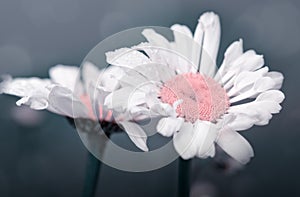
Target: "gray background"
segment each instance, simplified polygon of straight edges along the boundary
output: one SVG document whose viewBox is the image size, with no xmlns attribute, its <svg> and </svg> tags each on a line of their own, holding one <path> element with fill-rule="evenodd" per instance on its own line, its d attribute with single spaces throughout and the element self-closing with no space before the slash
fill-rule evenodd
<svg viewBox="0 0 300 197">
<path fill-rule="evenodd" d="M 300 30 L 300 2 L 295 0 L 263 0 L 227 0 L 223 1 L 211 0 L 153 0 L 149 1 L 133 0 L 113 0 L 107 1 L 81 0 L 0 0 L 0 74 L 9 73 L 15 76 L 34 76 L 47 77 L 47 72 L 50 67 L 59 63 L 73 65 L 79 65 L 87 53 L 99 42 L 109 35 L 131 27 L 148 25 L 169 26 L 175 23 L 187 24 L 193 31 L 200 13 L 211 9 L 220 15 L 222 23 L 222 39 L 218 62 L 220 62 L 226 47 L 233 41 L 243 37 L 245 49 L 254 48 L 265 56 L 266 63 L 271 69 L 283 72 L 285 77 L 283 90 L 287 96 L 281 114 L 274 117 L 268 126 L 253 128 L 243 133 L 255 148 L 256 157 L 241 171 L 231 174 L 217 168 L 211 159 L 193 161 L 192 184 L 192 196 L 300 196 L 299 182 L 300 148 L 298 128 L 300 119 L 299 96 L 299 60 L 300 44 L 299 40 Z M 83 185 L 87 152 L 76 132 L 65 119 L 47 112 L 34 112 L 24 108 L 16 108 L 15 104 L 16 98 L 0 95 L 0 196 L 80 196 Z M 97 192 L 97 196 L 176 196 L 177 163 L 175 162 L 159 170 L 143 173 L 129 173 L 116 170 L 106 166 L 102 170 Z M 133 147 L 126 135 L 120 134 L 113 137 L 115 141 Z"/>
</svg>

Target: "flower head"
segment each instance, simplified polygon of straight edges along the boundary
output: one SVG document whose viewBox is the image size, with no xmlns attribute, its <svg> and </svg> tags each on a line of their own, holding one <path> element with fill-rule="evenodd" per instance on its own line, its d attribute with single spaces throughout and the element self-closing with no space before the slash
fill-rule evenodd
<svg viewBox="0 0 300 197">
<path fill-rule="evenodd" d="M 84 126 L 88 126 L 92 120 L 97 123 L 100 122 L 103 127 L 108 123 L 115 124 L 119 124 L 127 130 L 134 130 L 139 133 L 138 137 L 130 136 L 130 139 L 142 150 L 147 151 L 146 140 L 143 136 L 146 135 L 143 130 L 130 119 L 130 118 L 137 119 L 139 118 L 133 115 L 129 116 L 125 114 L 120 113 L 108 108 L 104 103 L 106 96 L 118 89 L 120 85 L 118 79 L 122 74 L 122 69 L 118 67 L 109 67 L 100 71 L 94 64 L 87 62 L 83 65 L 81 73 L 79 67 L 60 65 L 53 67 L 49 70 L 50 79 L 43 79 L 35 77 L 29 78 L 13 78 L 10 76 L 4 76 L 3 80 L 0 84 L 0 93 L 3 93 L 20 97 L 22 97 L 15 103 L 19 106 L 24 104 L 35 110 L 42 110 L 46 109 L 54 113 L 71 118 L 88 121 L 83 121 Z M 80 72 L 82 75 L 82 80 L 80 80 Z"/>
<path fill-rule="evenodd" d="M 233 43 L 226 49 L 224 60 L 216 72 L 216 62 L 220 40 L 220 21 L 218 16 L 211 11 L 200 16 L 194 35 L 187 26 L 177 24 L 172 26 L 175 41 L 170 41 L 152 29 L 145 29 L 142 33 L 147 42 L 128 48 L 123 48 L 106 54 L 108 63 L 123 68 L 127 69 L 126 73 L 120 80 L 121 88 L 116 92 L 129 92 L 134 90 L 125 110 L 142 114 L 150 114 L 160 118 L 156 127 L 158 133 L 168 137 L 172 136 L 175 149 L 185 160 L 196 156 L 202 158 L 215 156 L 215 144 L 219 145 L 225 152 L 238 161 L 243 164 L 247 163 L 254 154 L 251 145 L 239 132 L 248 129 L 254 125 L 266 125 L 275 113 L 279 112 L 281 108 L 280 104 L 284 99 L 284 95 L 280 90 L 283 80 L 282 74 L 278 72 L 269 72 L 269 68 L 265 66 L 263 56 L 258 54 L 253 50 L 244 51 L 242 39 Z M 114 94 L 110 93 L 106 101 L 111 107 Z M 114 105 L 118 105 L 118 99 L 115 99 Z"/>
</svg>

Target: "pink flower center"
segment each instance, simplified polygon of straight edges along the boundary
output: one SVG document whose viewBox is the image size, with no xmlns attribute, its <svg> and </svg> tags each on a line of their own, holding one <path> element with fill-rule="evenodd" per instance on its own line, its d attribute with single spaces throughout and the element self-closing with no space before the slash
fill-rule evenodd
<svg viewBox="0 0 300 197">
<path fill-rule="evenodd" d="M 212 78 L 202 75 L 198 73 L 185 73 L 187 74 L 178 75 L 166 82 L 164 84 L 160 91 L 159 95 L 162 102 L 172 105 L 179 100 L 183 101 L 177 106 L 176 111 L 179 116 L 184 118 L 185 120 L 194 123 L 197 119 L 208 121 L 214 121 L 226 112 L 226 111 L 229 106 L 229 99 L 224 88 Z"/>
</svg>

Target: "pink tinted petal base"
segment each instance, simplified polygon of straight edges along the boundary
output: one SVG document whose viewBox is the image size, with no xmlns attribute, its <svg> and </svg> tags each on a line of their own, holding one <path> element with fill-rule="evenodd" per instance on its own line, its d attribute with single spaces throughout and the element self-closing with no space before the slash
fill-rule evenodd
<svg viewBox="0 0 300 197">
<path fill-rule="evenodd" d="M 186 121 L 194 123 L 197 119 L 208 121 L 214 121 L 226 112 L 226 111 L 229 106 L 229 99 L 224 89 L 221 85 L 211 78 L 200 74 L 201 73 L 185 73 L 187 74 L 178 75 L 166 82 L 163 86 L 160 91 L 159 96 L 162 102 L 172 105 L 178 100 L 182 100 L 182 103 L 178 105 L 176 111 L 179 116 L 185 118 Z"/>
<path fill-rule="evenodd" d="M 91 98 L 87 95 L 81 95 L 80 98 L 81 102 L 85 105 L 88 110 L 88 114 L 89 116 L 92 120 L 96 120 L 97 119 L 93 110 L 92 105 L 90 99 Z M 99 105 L 98 113 L 99 115 L 98 119 L 101 121 L 103 121 L 112 122 L 113 118 L 113 114 L 112 110 L 110 110 L 106 111 L 106 116 L 104 116 L 105 112 L 102 105 Z"/>
</svg>

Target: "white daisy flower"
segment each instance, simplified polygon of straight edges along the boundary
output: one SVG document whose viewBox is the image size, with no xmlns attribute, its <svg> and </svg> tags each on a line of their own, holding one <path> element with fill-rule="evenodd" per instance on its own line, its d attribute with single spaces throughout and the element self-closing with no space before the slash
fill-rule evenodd
<svg viewBox="0 0 300 197">
<path fill-rule="evenodd" d="M 227 49 L 224 55 L 224 59 L 217 72 L 215 67 L 221 35 L 219 18 L 214 12 L 208 12 L 200 16 L 194 35 L 187 26 L 175 24 L 171 28 L 174 32 L 174 41 L 169 41 L 152 29 L 145 29 L 142 33 L 148 42 L 129 48 L 123 48 L 106 54 L 108 64 L 128 69 L 120 81 L 121 88 L 107 96 L 105 103 L 110 107 L 122 105 L 121 103 L 129 98 L 126 109 L 131 113 L 144 114 L 150 113 L 161 118 L 156 127 L 158 133 L 168 137 L 172 136 L 175 149 L 185 160 L 194 157 L 206 158 L 215 156 L 215 144 L 219 145 L 226 153 L 244 165 L 255 155 L 250 144 L 239 132 L 250 128 L 254 125 L 266 125 L 275 113 L 279 113 L 281 109 L 280 103 L 284 100 L 284 95 L 280 90 L 283 80 L 283 75 L 278 72 L 269 72 L 269 68 L 265 66 L 263 56 L 258 54 L 253 50 L 244 51 L 242 39 L 231 44 Z"/>
<path fill-rule="evenodd" d="M 43 110 L 45 109 L 57 114 L 71 118 L 77 119 L 90 120 L 100 122 L 102 126 L 110 123 L 114 124 L 118 123 L 123 126 L 126 130 L 135 130 L 139 135 L 138 139 L 131 135 L 129 136 L 137 146 L 144 151 L 148 151 L 146 144 L 146 138 L 140 136 L 147 136 L 144 132 L 135 122 L 128 118 L 129 117 L 139 120 L 138 116 L 129 116 L 125 114 L 115 113 L 113 109 L 108 109 L 104 104 L 107 95 L 119 88 L 119 83 L 118 78 L 121 77 L 123 72 L 121 68 L 117 67 L 109 67 L 104 70 L 99 70 L 96 66 L 88 62 L 83 65 L 81 72 L 79 67 L 62 65 L 57 65 L 49 70 L 50 79 L 43 79 L 35 77 L 29 78 L 13 78 L 10 76 L 4 76 L 3 80 L 0 84 L 0 93 L 3 93 L 20 97 L 22 97 L 15 103 L 19 106 L 24 104 L 35 110 Z M 80 72 L 82 75 L 82 80 L 78 81 Z"/>
</svg>

